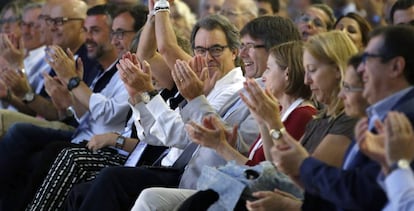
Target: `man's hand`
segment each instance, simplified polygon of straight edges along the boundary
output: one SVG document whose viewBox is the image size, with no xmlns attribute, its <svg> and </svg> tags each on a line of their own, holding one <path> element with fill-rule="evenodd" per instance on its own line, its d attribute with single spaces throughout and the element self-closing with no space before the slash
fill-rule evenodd
<svg viewBox="0 0 414 211">
<path fill-rule="evenodd" d="M 54 69 L 57 75 L 65 85 L 69 83 L 67 82 L 73 77 L 77 77 L 77 76 L 82 78 L 79 74 L 81 71 L 83 74 L 83 65 L 76 65 L 76 64 L 73 53 L 68 49 L 67 49 L 65 54 L 64 50 L 60 47 L 55 45 L 51 46 L 50 45 L 46 51 L 47 59 L 46 60 L 50 66 Z"/>
<path fill-rule="evenodd" d="M 387 164 L 389 166 L 401 159 L 405 159 L 411 162 L 414 158 L 414 134 L 412 126 L 410 122 L 406 116 L 402 113 L 396 112 L 389 112 L 385 120 L 385 126 L 386 142 L 385 147 Z"/>
<path fill-rule="evenodd" d="M 92 151 L 96 151 L 105 147 L 110 146 L 115 146 L 116 142 L 116 140 L 119 135 L 115 133 L 105 133 L 107 134 L 102 134 L 93 136 L 90 141 L 86 145 L 88 149 Z"/>
<path fill-rule="evenodd" d="M 215 149 L 224 145 L 229 145 L 234 146 L 237 139 L 237 127 L 231 131 L 227 130 L 227 128 L 219 118 L 215 116 L 211 115 L 207 116 L 203 119 L 203 125 L 198 124 L 192 121 L 186 124 L 186 130 L 192 141 L 203 146 Z"/>
<path fill-rule="evenodd" d="M 126 88 L 131 98 L 137 95 L 135 94 L 151 91 L 155 89 L 152 83 L 152 74 L 150 64 L 144 60 L 141 65 L 136 56 L 136 54 L 132 54 L 128 52 L 122 58 L 117 65 L 118 71 L 120 75 L 121 80 L 123 81 Z"/>
<path fill-rule="evenodd" d="M 363 118 L 356 124 L 355 129 L 355 133 L 356 141 L 358 145 L 360 150 L 371 159 L 376 161 L 382 165 L 386 164 L 384 144 L 385 137 L 384 132 L 384 127 L 382 123 L 378 120 L 375 121 L 375 126 L 378 134 L 374 134 L 368 130 L 368 118 Z"/>
<path fill-rule="evenodd" d="M 72 96 L 63 83 L 56 77 L 52 78 L 48 73 L 44 72 L 42 74 L 44 78 L 44 83 L 45 89 L 49 96 L 50 96 L 53 103 L 58 110 L 66 110 L 69 106 L 73 105 L 72 98 Z"/>
<path fill-rule="evenodd" d="M 2 50 L 0 52 L 0 56 L 7 60 L 11 66 L 15 69 L 19 69 L 23 67 L 24 54 L 24 50 L 22 38 L 18 40 L 14 35 L 0 34 L 0 45 Z"/>
<path fill-rule="evenodd" d="M 203 83 L 197 76 L 191 68 L 187 62 L 181 60 L 177 60 L 175 66 L 174 70 L 172 70 L 172 76 L 175 83 L 181 95 L 188 101 L 190 101 L 195 98 L 199 96 L 204 94 L 204 85 Z"/>
<path fill-rule="evenodd" d="M 20 98 L 22 98 L 25 94 L 31 90 L 31 88 L 25 73 L 16 70 L 10 67 L 6 67 L 1 74 L 1 78 L 6 85 L 10 88 L 14 95 Z"/>
</svg>

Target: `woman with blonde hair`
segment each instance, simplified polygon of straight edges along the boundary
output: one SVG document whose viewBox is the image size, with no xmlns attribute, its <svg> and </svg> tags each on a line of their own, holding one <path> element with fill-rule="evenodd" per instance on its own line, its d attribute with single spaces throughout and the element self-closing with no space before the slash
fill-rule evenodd
<svg viewBox="0 0 414 211">
<path fill-rule="evenodd" d="M 304 135 L 300 142 L 296 147 L 309 154 L 313 157 L 332 166 L 339 167 L 342 165 L 344 156 L 353 136 L 353 128 L 357 119 L 349 116 L 345 114 L 343 101 L 337 97 L 341 89 L 341 85 L 349 58 L 358 52 L 356 47 L 351 40 L 345 33 L 338 31 L 331 31 L 311 36 L 305 46 L 303 58 L 303 62 L 305 69 L 305 84 L 309 85 L 315 100 L 323 106 L 318 115 L 308 124 Z M 305 188 L 304 202 L 301 201 L 283 192 L 279 191 L 272 192 L 268 191 L 257 192 L 252 195 L 259 199 L 252 201 L 248 201 L 246 205 L 249 210 L 266 210 L 270 209 L 279 210 L 322 210 L 336 210 L 331 204 L 319 203 L 319 199 L 311 195 Z M 272 149 L 272 153 L 273 161 L 279 170 L 289 175 L 292 180 L 301 186 L 299 171 L 299 167 L 295 165 L 280 165 L 279 160 L 280 156 L 288 155 L 294 159 L 297 159 L 291 146 L 292 142 L 295 142 L 293 137 L 286 133 L 282 133 L 282 137 L 277 140 L 277 144 Z M 316 205 L 320 207 L 310 207 L 309 204 Z M 276 130 L 282 131 L 282 128 L 276 128 Z"/>
</svg>

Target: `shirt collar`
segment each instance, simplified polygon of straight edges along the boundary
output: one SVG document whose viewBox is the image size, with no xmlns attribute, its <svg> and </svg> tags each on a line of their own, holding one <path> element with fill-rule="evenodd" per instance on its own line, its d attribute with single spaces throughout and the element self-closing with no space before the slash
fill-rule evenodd
<svg viewBox="0 0 414 211">
<path fill-rule="evenodd" d="M 378 119 L 383 120 L 387 114 L 397 103 L 401 98 L 414 88 L 414 87 L 410 86 L 410 87 L 406 88 L 395 93 L 394 94 L 383 99 L 367 108 L 366 112 L 369 118 L 371 119 L 369 124 L 369 128 L 373 128 L 373 123 L 375 119 Z"/>
</svg>

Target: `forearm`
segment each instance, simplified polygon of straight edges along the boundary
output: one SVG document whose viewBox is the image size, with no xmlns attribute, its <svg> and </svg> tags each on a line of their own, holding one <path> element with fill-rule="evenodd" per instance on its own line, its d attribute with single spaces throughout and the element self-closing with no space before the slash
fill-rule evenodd
<svg viewBox="0 0 414 211">
<path fill-rule="evenodd" d="M 170 69 L 173 69 L 177 59 L 183 60 L 188 62 L 192 57 L 183 51 L 179 46 L 177 42 L 175 33 L 172 26 L 168 12 L 159 12 L 155 14 L 155 25 L 157 45 L 158 50 L 163 57 L 167 64 Z"/>
<path fill-rule="evenodd" d="M 235 160 L 239 165 L 245 165 L 248 160 L 248 158 L 243 155 L 231 146 L 226 142 L 224 142 L 220 144 L 215 148 L 216 152 L 227 161 Z"/>
<path fill-rule="evenodd" d="M 138 43 L 137 54 L 140 61 L 145 60 L 149 61 L 150 59 L 154 57 L 157 49 L 157 43 L 155 31 L 155 17 L 148 14 L 148 18 L 146 24 L 145 24 L 142 32 L 141 33 L 140 40 Z"/>
<path fill-rule="evenodd" d="M 307 192 L 311 193 L 332 203 L 339 208 L 353 210 L 380 210 L 387 200 L 385 194 L 376 181 L 377 176 L 380 171 L 380 166 L 366 157 L 362 158 L 357 155 L 358 159 L 365 160 L 361 163 L 360 168 L 347 171 L 330 166 L 312 157 L 305 159 L 300 168 L 300 180 Z M 373 204 L 372 201 L 379 202 Z"/>
<path fill-rule="evenodd" d="M 126 138 L 124 145 L 122 149 L 130 153 L 134 150 L 136 146 L 140 141 L 138 139 L 130 138 Z"/>
<path fill-rule="evenodd" d="M 19 112 L 24 113 L 28 115 L 35 116 L 36 114 L 36 112 L 30 108 L 24 103 L 23 103 L 21 99 L 16 96 L 12 94 L 9 100 L 7 102 L 9 103 L 19 111 Z"/>
<path fill-rule="evenodd" d="M 269 131 L 266 125 L 264 124 L 259 124 L 259 126 L 261 137 L 263 144 L 263 149 L 265 157 L 267 161 L 272 161 L 272 158 L 270 150 L 273 146 L 273 141 L 269 134 Z"/>
<path fill-rule="evenodd" d="M 73 103 L 72 105 L 76 113 L 76 116 L 80 117 L 84 115 L 87 111 L 88 113 L 88 107 L 90 106 L 87 107 L 82 104 L 77 98 L 73 97 L 73 94 L 72 97 L 72 103 Z"/>
<path fill-rule="evenodd" d="M 93 92 L 91 90 L 83 81 L 81 82 L 80 82 L 79 86 L 73 89 L 72 92 L 73 98 L 75 99 L 74 102 L 77 102 L 72 106 L 74 106 L 77 113 L 77 116 L 82 116 L 85 111 L 89 110 L 89 104 L 90 98 Z"/>
<path fill-rule="evenodd" d="M 51 100 L 45 98 L 39 95 L 36 95 L 33 101 L 27 104 L 26 104 L 30 110 L 31 109 L 36 112 L 36 114 L 45 118 L 45 119 L 53 121 L 54 120 L 59 120 L 59 115 L 57 110 L 53 103 L 52 104 Z"/>
</svg>

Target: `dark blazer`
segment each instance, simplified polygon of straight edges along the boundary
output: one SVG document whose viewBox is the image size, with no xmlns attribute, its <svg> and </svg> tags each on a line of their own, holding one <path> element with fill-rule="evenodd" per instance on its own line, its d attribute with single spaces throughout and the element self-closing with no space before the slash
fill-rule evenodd
<svg viewBox="0 0 414 211">
<path fill-rule="evenodd" d="M 300 173 L 300 179 L 306 190 L 305 200 L 301 210 L 381 210 L 387 202 L 387 198 L 381 187 L 377 184 L 377 178 L 381 170 L 379 164 L 371 160 L 362 153 L 359 150 L 346 170 L 336 168 L 323 163 L 313 158 L 307 158 L 301 166 Z M 401 98 L 391 110 L 405 113 L 413 125 L 414 123 L 414 90 L 411 90 Z M 349 147 L 352 148 L 355 142 Z M 349 150 L 345 158 L 349 155 Z"/>
</svg>

